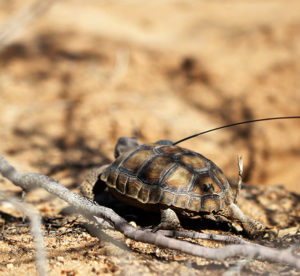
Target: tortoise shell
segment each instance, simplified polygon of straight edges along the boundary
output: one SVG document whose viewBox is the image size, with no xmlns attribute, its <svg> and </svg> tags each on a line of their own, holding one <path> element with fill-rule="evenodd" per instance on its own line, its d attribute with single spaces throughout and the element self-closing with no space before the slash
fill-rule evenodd
<svg viewBox="0 0 300 276">
<path fill-rule="evenodd" d="M 159 206 L 165 206 L 174 209 L 179 213 L 183 214 L 215 213 L 222 209 L 226 203 L 227 198 L 231 195 L 229 183 L 221 170 L 214 163 L 198 153 L 181 147 L 172 145 L 170 141 L 148 144 L 138 145 L 132 150 L 126 152 L 117 157 L 115 161 L 105 169 L 101 176 L 101 180 L 105 182 L 111 192 L 119 199 L 125 203 L 146 209 L 150 209 Z"/>
</svg>

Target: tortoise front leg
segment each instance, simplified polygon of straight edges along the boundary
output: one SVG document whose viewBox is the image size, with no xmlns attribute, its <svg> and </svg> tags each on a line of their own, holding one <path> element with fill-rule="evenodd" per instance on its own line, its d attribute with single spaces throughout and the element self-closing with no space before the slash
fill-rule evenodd
<svg viewBox="0 0 300 276">
<path fill-rule="evenodd" d="M 160 224 L 153 229 L 152 232 L 155 232 L 161 229 L 166 229 L 168 230 L 173 229 L 177 229 L 181 227 L 180 222 L 176 213 L 170 208 L 163 208 L 160 210 L 161 216 L 161 220 Z"/>
</svg>

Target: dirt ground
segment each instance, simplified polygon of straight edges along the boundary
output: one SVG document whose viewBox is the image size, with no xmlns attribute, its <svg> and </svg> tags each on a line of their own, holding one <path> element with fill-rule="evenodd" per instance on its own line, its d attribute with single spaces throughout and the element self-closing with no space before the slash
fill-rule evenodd
<svg viewBox="0 0 300 276">
<path fill-rule="evenodd" d="M 244 120 L 274 116 L 300 115 L 300 2 L 268 0 L 182 1 L 93 1 L 64 0 L 55 2 L 51 9 L 18 32 L 0 53 L 0 153 L 19 170 L 40 172 L 56 178 L 72 190 L 78 192 L 78 186 L 89 169 L 113 161 L 114 146 L 119 137 L 137 137 L 141 143 L 152 142 L 162 139 L 178 140 L 186 136 L 215 127 Z M 197 151 L 215 162 L 233 183 L 237 177 L 237 154 L 243 155 L 245 185 L 238 204 L 246 214 L 261 221 L 274 230 L 279 230 L 279 237 L 271 241 L 264 239 L 257 242 L 280 248 L 300 245 L 300 120 L 286 120 L 261 123 L 226 129 L 184 142 L 181 146 Z M 283 264 L 250 260 L 234 259 L 223 262 L 212 261 L 128 240 L 114 230 L 103 230 L 101 237 L 92 236 L 81 218 L 61 215 L 60 211 L 67 205 L 40 189 L 27 194 L 26 199 L 40 211 L 43 218 L 51 275 L 236 275 L 237 266 L 242 266 L 241 275 L 300 275 L 295 269 Z M 21 214 L 8 204 L 2 204 L 0 215 L 0 275 L 31 275 L 35 273 L 34 247 L 28 226 Z M 16 0 L 12 1 L 0 0 L 0 26 L 6 23 L 32 1 Z M 21 196 L 21 191 L 0 177 L 0 189 L 17 196 Z M 206 232 L 223 233 L 227 229 L 222 229 L 210 222 L 195 229 Z M 200 241 L 200 244 L 216 247 L 222 244 Z"/>
</svg>

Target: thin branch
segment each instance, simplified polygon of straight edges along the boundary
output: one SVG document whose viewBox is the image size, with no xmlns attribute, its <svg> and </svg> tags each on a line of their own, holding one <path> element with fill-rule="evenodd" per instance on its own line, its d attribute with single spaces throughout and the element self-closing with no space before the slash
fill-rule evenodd
<svg viewBox="0 0 300 276">
<path fill-rule="evenodd" d="M 172 237 L 180 237 L 194 239 L 201 239 L 217 241 L 226 243 L 237 244 L 247 244 L 258 245 L 249 242 L 239 237 L 235 237 L 210 233 L 189 232 L 184 231 L 170 230 L 159 230 L 158 232 L 165 236 Z"/>
<path fill-rule="evenodd" d="M 118 215 L 111 209 L 101 206 L 86 198 L 82 197 L 66 188 L 56 180 L 41 174 L 33 173 L 20 173 L 0 155 L 0 171 L 2 175 L 10 180 L 16 185 L 24 189 L 29 189 L 35 187 L 41 187 L 51 193 L 56 195 L 85 214 L 103 218 L 115 227 L 114 228 L 124 234 L 125 236 L 134 240 L 144 242 L 171 249 L 179 250 L 188 254 L 220 261 L 230 257 L 242 256 L 251 257 L 257 257 L 261 259 L 279 262 L 284 262 L 300 269 L 300 257 L 295 255 L 289 250 L 281 250 L 249 244 L 240 244 L 228 245 L 222 248 L 208 248 L 188 242 L 167 237 L 159 233 L 154 233 L 134 228 L 124 219 Z"/>
<path fill-rule="evenodd" d="M 44 245 L 43 233 L 41 225 L 41 218 L 39 212 L 33 207 L 29 204 L 24 202 L 21 202 L 17 199 L 13 197 L 8 195 L 4 192 L 0 190 L 0 197 L 2 197 L 4 201 L 10 202 L 12 204 L 19 209 L 30 219 L 31 227 L 31 232 L 34 238 L 36 250 L 36 258 L 37 270 L 40 276 L 46 276 L 48 268 L 47 263 L 46 253 Z"/>
</svg>

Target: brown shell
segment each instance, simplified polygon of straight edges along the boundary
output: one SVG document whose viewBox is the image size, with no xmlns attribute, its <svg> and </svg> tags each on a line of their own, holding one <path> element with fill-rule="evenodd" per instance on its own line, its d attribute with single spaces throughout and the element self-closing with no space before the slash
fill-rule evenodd
<svg viewBox="0 0 300 276">
<path fill-rule="evenodd" d="M 133 151 L 118 157 L 102 174 L 101 179 L 106 182 L 111 191 L 120 199 L 126 203 L 150 208 L 158 204 L 171 207 L 179 211 L 194 213 L 207 212 L 216 212 L 224 207 L 226 196 L 230 195 L 230 188 L 227 180 L 223 173 L 214 163 L 198 153 L 177 146 L 156 144 L 145 144 L 139 146 Z"/>
</svg>

